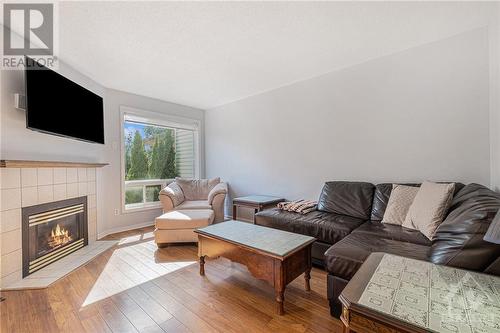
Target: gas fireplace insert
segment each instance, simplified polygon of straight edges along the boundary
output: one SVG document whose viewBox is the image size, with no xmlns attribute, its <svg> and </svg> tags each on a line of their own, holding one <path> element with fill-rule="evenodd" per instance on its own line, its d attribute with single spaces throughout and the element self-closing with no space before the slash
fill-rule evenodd
<svg viewBox="0 0 500 333">
<path fill-rule="evenodd" d="M 38 270 L 87 245 L 88 244 L 87 219 L 87 196 L 80 197 L 22 208 L 22 233 L 23 255 L 23 278 Z"/>
</svg>

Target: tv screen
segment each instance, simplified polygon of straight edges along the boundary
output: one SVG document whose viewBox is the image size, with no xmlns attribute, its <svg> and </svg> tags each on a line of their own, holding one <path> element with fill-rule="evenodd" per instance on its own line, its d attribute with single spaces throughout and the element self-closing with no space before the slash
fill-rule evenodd
<svg viewBox="0 0 500 333">
<path fill-rule="evenodd" d="M 27 128 L 43 132 L 77 139 L 92 142 L 104 144 L 103 99 L 99 96 L 57 73 L 27 58 L 26 62 L 27 68 L 25 72 L 26 92 L 26 106 Z"/>
</svg>

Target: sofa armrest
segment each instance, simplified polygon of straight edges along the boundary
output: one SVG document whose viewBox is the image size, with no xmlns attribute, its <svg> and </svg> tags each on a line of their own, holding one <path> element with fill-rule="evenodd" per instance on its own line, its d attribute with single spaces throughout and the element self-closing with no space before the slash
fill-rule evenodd
<svg viewBox="0 0 500 333">
<path fill-rule="evenodd" d="M 222 182 L 220 182 L 220 183 L 213 187 L 211 191 L 210 191 L 208 195 L 208 199 L 207 199 L 209 204 L 212 205 L 214 199 L 216 195 L 221 194 L 227 194 L 228 188 L 226 183 Z"/>
<path fill-rule="evenodd" d="M 168 211 L 181 204 L 185 199 L 184 195 L 181 189 L 177 183 L 173 182 L 167 186 L 160 191 L 159 196 L 160 200 L 164 207 L 164 211 Z"/>
</svg>

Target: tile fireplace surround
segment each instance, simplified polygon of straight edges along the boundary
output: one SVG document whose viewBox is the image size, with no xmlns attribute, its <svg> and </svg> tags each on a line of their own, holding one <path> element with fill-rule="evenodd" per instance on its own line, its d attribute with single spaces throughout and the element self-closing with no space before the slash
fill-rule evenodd
<svg viewBox="0 0 500 333">
<path fill-rule="evenodd" d="M 83 196 L 87 196 L 88 218 L 88 237 L 90 249 L 101 248 L 101 244 L 96 244 L 97 208 L 96 192 L 97 186 L 96 174 L 102 165 L 81 163 L 77 164 L 56 162 L 16 161 L 2 161 L 0 169 L 0 187 L 1 191 L 0 206 L 1 215 L 0 220 L 0 241 L 1 265 L 0 270 L 1 280 L 0 287 L 3 289 L 18 283 L 22 280 L 22 219 L 21 214 L 22 208 L 30 206 Z M 50 268 L 55 263 L 45 267 Z"/>
</svg>

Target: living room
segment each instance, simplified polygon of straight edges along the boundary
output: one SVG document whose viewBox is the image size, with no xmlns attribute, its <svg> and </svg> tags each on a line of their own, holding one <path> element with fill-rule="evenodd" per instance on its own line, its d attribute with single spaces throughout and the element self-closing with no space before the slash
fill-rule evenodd
<svg viewBox="0 0 500 333">
<path fill-rule="evenodd" d="M 0 161 L 1 217 L 0 332 L 269 332 L 500 332 L 500 95 L 500 2 L 167 2 L 102 2 L 68 1 L 23 3 L 3 2 L 3 47 L 1 76 Z"/>
</svg>

